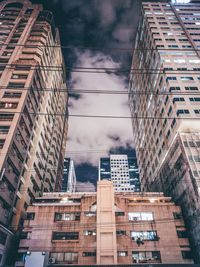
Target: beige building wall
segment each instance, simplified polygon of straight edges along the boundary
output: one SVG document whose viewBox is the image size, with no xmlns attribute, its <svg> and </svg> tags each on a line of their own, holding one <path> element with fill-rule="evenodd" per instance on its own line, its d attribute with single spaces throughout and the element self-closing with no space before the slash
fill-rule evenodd
<svg viewBox="0 0 200 267">
<path fill-rule="evenodd" d="M 138 71 L 131 71 L 130 88 L 130 103 L 133 120 L 133 124 L 134 138 L 142 186 L 144 191 L 163 191 L 166 196 L 170 196 L 182 209 L 186 223 L 187 228 L 190 234 L 190 242 L 197 263 L 200 263 L 200 237 L 195 233 L 200 232 L 199 225 L 200 220 L 199 213 L 199 194 L 200 162 L 199 147 L 200 125 L 199 120 L 200 116 L 199 103 L 200 103 L 199 92 L 200 88 L 199 83 L 200 77 L 199 72 L 200 56 L 199 52 L 200 44 L 199 34 L 200 4 L 196 3 L 181 4 L 177 4 L 157 2 L 142 2 L 141 13 L 132 64 L 132 69 Z M 192 220 L 197 222 L 195 228 Z"/>
<path fill-rule="evenodd" d="M 116 235 L 115 212 L 114 207 L 114 193 L 113 182 L 105 180 L 106 181 L 98 181 L 97 200 L 97 264 L 117 264 L 117 256 Z"/>
<path fill-rule="evenodd" d="M 24 256 L 34 255 L 34 252 L 45 252 L 47 259 L 47 266 L 52 266 L 52 264 L 60 264 L 65 267 L 68 264 L 91 265 L 96 264 L 130 264 L 147 263 L 192 264 L 193 260 L 190 257 L 190 247 L 186 235 L 184 222 L 181 216 L 181 211 L 180 207 L 174 205 L 170 198 L 164 197 L 162 193 L 117 193 L 113 194 L 113 183 L 105 180 L 98 182 L 97 193 L 45 193 L 43 197 L 37 198 L 34 204 L 28 208 L 28 220 L 25 221 L 22 238 L 20 242 L 18 253 L 18 260 L 14 266 L 24 266 Z"/>
<path fill-rule="evenodd" d="M 35 197 L 40 195 L 44 192 L 50 192 L 56 189 L 56 185 L 60 186 L 62 167 L 62 160 L 64 156 L 64 151 L 66 139 L 67 127 L 66 117 L 67 97 L 64 68 L 64 63 L 61 51 L 58 31 L 55 27 L 52 13 L 48 11 L 44 11 L 42 5 L 33 5 L 29 0 L 9 0 L 0 2 L 0 31 L 1 35 L 0 40 L 1 45 L 0 54 L 0 84 L 1 88 L 0 97 L 0 172 L 1 188 L 4 189 L 0 199 L 1 204 L 0 207 L 0 233 L 3 237 L 7 228 L 6 240 L 9 239 L 10 231 L 14 233 L 21 227 L 26 216 L 26 210 L 29 204 L 33 202 Z M 8 246 L 8 242 L 2 241 L 2 250 L 0 247 L 0 258 L 2 254 L 3 256 L 0 261 L 0 265 L 5 265 Z M 8 260 L 12 259 L 10 251 Z"/>
</svg>

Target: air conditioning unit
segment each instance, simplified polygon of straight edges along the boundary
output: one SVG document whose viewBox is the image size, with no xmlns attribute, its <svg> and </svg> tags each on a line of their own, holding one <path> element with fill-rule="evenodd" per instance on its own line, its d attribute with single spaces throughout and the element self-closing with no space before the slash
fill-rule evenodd
<svg viewBox="0 0 200 267">
<path fill-rule="evenodd" d="M 133 220 L 136 221 L 138 220 L 138 217 L 133 217 Z"/>
<path fill-rule="evenodd" d="M 49 263 L 51 264 L 55 264 L 56 263 L 56 259 L 54 258 L 49 258 Z"/>
</svg>

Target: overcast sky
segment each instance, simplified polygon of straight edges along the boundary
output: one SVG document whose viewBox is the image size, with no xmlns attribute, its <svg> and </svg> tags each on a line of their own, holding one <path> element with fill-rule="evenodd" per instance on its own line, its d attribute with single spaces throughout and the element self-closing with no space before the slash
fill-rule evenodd
<svg viewBox="0 0 200 267">
<path fill-rule="evenodd" d="M 121 68 L 129 70 L 131 65 L 132 51 L 120 50 L 122 48 L 133 48 L 139 14 L 140 1 L 136 0 L 75 0 L 71 1 L 63 0 L 48 0 L 46 7 L 51 9 L 54 13 L 55 19 L 60 32 L 61 44 L 75 47 L 72 49 L 63 49 L 66 67 L 97 68 Z M 69 129 L 66 150 L 66 156 L 72 158 L 75 164 L 77 177 L 80 182 L 80 186 L 86 191 L 94 189 L 98 175 L 98 168 L 99 158 L 103 156 L 108 156 L 109 152 L 122 153 L 127 153 L 131 156 L 134 156 L 132 127 L 130 119 L 85 118 L 73 117 L 69 117 Z M 69 114 L 117 116 L 130 116 L 130 111 L 128 101 L 128 95 L 124 94 L 113 94 L 81 93 L 78 95 L 74 95 L 69 98 Z M 84 90 L 104 90 L 127 91 L 129 75 L 128 71 L 123 73 L 102 73 L 96 71 L 96 73 L 81 72 L 68 72 L 68 88 Z M 113 50 L 109 48 L 119 48 L 119 50 Z M 89 47 L 81 49 L 77 47 Z"/>
</svg>

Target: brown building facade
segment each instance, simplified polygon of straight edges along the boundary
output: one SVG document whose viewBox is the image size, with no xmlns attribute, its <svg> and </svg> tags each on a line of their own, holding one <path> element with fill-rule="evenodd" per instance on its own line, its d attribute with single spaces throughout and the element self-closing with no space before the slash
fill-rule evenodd
<svg viewBox="0 0 200 267">
<path fill-rule="evenodd" d="M 18 251 L 18 258 L 15 266 L 21 266 L 30 267 L 34 266 L 36 258 L 40 255 L 41 259 L 40 266 L 54 266 L 73 264 L 86 265 L 97 264 L 101 265 L 106 264 L 118 264 L 159 263 L 176 264 L 193 263 L 183 220 L 181 216 L 181 212 L 180 207 L 174 205 L 170 198 L 164 197 L 162 193 L 114 193 L 112 182 L 104 180 L 98 182 L 97 193 L 45 193 L 43 197 L 38 197 L 32 205 L 28 207 L 28 216 L 25 222 Z"/>
<path fill-rule="evenodd" d="M 67 113 L 67 96 L 64 71 L 63 59 L 60 47 L 59 35 L 54 23 L 52 13 L 43 9 L 42 5 L 33 5 L 29 0 L 17 0 L 19 1 L 8 0 L 0 3 L 0 85 L 1 89 L 0 96 L 0 186 L 1 190 L 0 199 L 0 266 L 4 266 L 5 264 L 8 245 L 12 236 L 16 233 L 26 217 L 26 210 L 29 204 L 34 200 L 35 196 L 39 196 L 44 192 L 49 192 L 54 191 L 56 187 L 60 187 L 62 176 L 62 164 L 60 164 L 63 160 L 66 137 L 67 127 L 66 117 Z"/>
</svg>

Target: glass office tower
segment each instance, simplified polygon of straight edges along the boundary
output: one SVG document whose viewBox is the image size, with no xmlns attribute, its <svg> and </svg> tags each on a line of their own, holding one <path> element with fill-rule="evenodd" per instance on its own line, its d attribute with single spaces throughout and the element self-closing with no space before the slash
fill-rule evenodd
<svg viewBox="0 0 200 267">
<path fill-rule="evenodd" d="M 139 192 L 140 190 L 139 172 L 138 171 L 137 162 L 136 158 L 130 158 L 126 155 L 110 155 L 110 157 L 108 158 L 100 158 L 99 167 L 99 180 L 103 180 L 105 179 L 113 181 L 114 185 L 114 188 L 115 192 Z"/>
</svg>

